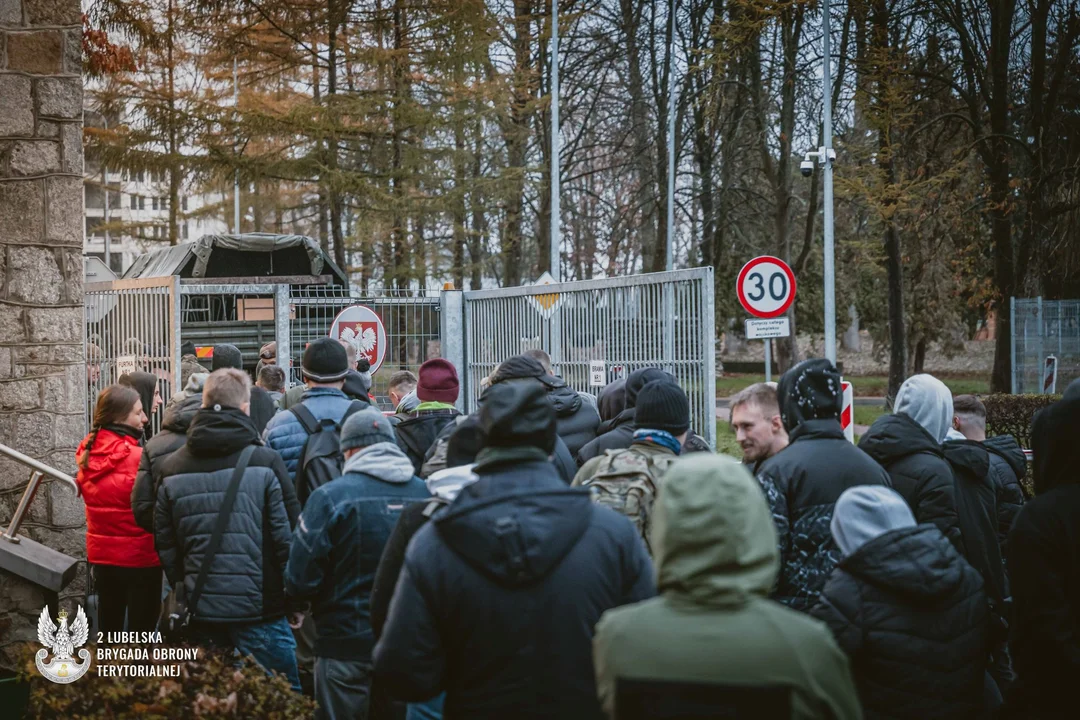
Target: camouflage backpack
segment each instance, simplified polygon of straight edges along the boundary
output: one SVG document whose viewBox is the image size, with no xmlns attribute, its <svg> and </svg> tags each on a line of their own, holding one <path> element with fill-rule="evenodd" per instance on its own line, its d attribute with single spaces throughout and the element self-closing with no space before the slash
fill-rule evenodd
<svg viewBox="0 0 1080 720">
<path fill-rule="evenodd" d="M 606 451 L 594 474 L 581 484 L 590 490 L 593 502 L 606 506 L 627 517 L 632 523 L 644 541 L 647 549 L 652 554 L 649 538 L 650 522 L 653 503 L 662 477 L 677 458 L 673 456 L 661 456 L 647 455 L 630 448 Z"/>
</svg>

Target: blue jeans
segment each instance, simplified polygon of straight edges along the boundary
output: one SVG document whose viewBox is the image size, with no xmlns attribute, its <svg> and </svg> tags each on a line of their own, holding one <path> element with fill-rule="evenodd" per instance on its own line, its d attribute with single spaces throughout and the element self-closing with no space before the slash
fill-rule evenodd
<svg viewBox="0 0 1080 720">
<path fill-rule="evenodd" d="M 301 691 L 296 655 L 296 643 L 286 618 L 276 620 L 245 624 L 222 624 L 193 623 L 191 635 L 193 644 L 206 644 L 221 647 L 233 647 L 240 655 L 250 655 L 265 669 L 283 674 L 297 693 Z"/>
</svg>

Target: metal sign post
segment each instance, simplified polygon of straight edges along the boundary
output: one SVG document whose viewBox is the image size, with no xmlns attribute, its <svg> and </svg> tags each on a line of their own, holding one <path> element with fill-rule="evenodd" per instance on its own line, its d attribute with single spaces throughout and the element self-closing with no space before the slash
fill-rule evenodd
<svg viewBox="0 0 1080 720">
<path fill-rule="evenodd" d="M 792 270 L 783 260 L 770 256 L 760 256 L 749 261 L 739 273 L 736 285 L 738 299 L 746 311 L 758 319 L 746 320 L 746 339 L 765 339 L 765 382 L 771 382 L 771 338 L 790 336 L 790 324 L 788 318 L 783 317 L 794 301 L 796 286 L 795 277 Z"/>
</svg>

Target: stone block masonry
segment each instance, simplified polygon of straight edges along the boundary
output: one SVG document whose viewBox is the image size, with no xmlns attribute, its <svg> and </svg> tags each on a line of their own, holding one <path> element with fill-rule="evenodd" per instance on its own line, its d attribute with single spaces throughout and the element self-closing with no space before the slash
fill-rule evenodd
<svg viewBox="0 0 1080 720">
<path fill-rule="evenodd" d="M 83 342 L 81 249 L 83 244 L 81 21 L 80 0 L 0 0 L 0 442 L 74 476 L 76 448 L 85 433 L 86 374 Z M 49 481 L 39 489 L 20 533 L 61 551 L 85 559 L 85 517 L 82 501 L 64 485 Z M 36 640 L 35 619 L 47 599 L 42 589 L 0 571 L 0 667 L 14 667 L 16 644 Z M 0 455 L 0 525 L 6 527 L 30 474 L 29 469 Z M 61 604 L 73 611 L 72 602 L 84 602 L 86 577 L 85 564 L 76 580 L 60 596 Z"/>
</svg>

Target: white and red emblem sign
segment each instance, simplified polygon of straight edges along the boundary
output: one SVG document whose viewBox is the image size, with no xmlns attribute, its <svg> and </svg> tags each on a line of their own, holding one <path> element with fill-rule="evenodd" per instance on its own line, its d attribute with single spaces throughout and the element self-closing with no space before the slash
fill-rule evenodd
<svg viewBox="0 0 1080 720">
<path fill-rule="evenodd" d="M 371 308 L 356 304 L 340 311 L 332 323 L 329 335 L 333 338 L 343 340 L 353 346 L 358 357 L 363 356 L 367 358 L 371 366 L 370 372 L 374 374 L 381 366 L 385 358 L 387 343 L 385 328 L 381 318 Z"/>
</svg>

